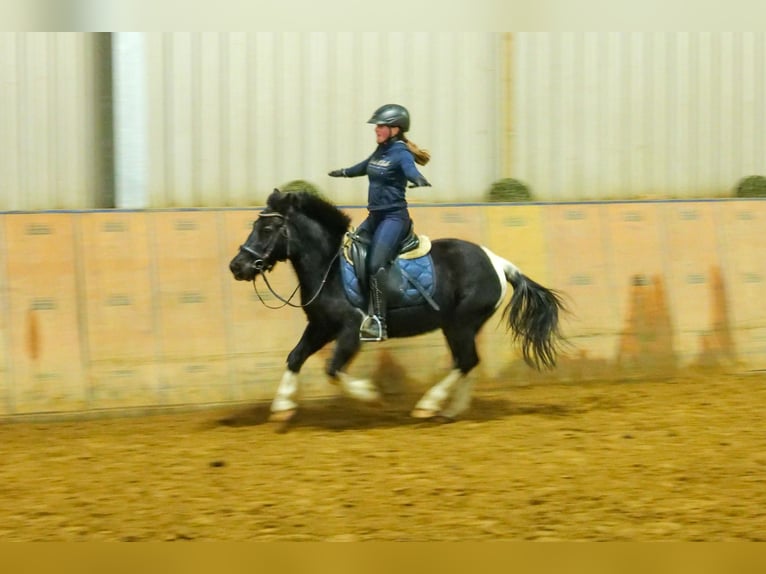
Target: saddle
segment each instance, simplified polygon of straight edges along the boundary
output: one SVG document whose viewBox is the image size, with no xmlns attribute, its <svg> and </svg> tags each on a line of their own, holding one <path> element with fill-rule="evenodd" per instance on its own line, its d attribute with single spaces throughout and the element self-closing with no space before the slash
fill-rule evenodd
<svg viewBox="0 0 766 574">
<path fill-rule="evenodd" d="M 431 240 L 426 235 L 416 235 L 412 221 L 407 234 L 400 243 L 396 258 L 389 270 L 386 288 L 391 296 L 389 303 L 395 307 L 416 304 L 417 299 L 424 299 L 433 307 L 438 310 L 438 306 L 432 298 L 434 283 L 433 270 L 429 255 L 431 247 Z M 370 234 L 353 229 L 347 233 L 343 246 L 344 265 L 343 266 L 347 291 L 353 291 L 355 300 L 359 294 L 365 297 L 369 290 L 369 284 L 366 268 L 366 258 L 371 239 Z"/>
</svg>

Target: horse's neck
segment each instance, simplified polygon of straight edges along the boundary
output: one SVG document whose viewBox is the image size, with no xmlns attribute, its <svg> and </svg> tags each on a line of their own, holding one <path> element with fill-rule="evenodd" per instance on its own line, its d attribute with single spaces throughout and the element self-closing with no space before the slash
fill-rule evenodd
<svg viewBox="0 0 766 574">
<path fill-rule="evenodd" d="M 324 245 L 312 244 L 310 249 L 302 249 L 295 255 L 290 258 L 292 264 L 302 288 L 311 291 L 317 288 L 326 276 L 330 267 L 333 263 L 340 248 L 340 244 L 334 248 Z"/>
</svg>

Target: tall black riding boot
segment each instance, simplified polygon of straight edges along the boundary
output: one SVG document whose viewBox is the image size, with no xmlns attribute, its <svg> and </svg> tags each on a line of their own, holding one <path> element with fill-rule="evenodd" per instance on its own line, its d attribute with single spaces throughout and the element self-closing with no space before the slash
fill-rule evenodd
<svg viewBox="0 0 766 574">
<path fill-rule="evenodd" d="M 370 302 L 372 310 L 372 314 L 365 317 L 360 328 L 360 339 L 363 341 L 381 341 L 387 339 L 386 314 L 387 307 L 386 288 L 387 269 L 382 267 L 374 274 L 370 278 Z"/>
</svg>

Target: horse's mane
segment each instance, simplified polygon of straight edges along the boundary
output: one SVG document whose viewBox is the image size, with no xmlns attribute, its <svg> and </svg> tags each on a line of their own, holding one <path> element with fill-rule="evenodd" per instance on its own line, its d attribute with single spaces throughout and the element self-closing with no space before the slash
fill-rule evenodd
<svg viewBox="0 0 766 574">
<path fill-rule="evenodd" d="M 348 230 L 351 224 L 351 218 L 332 203 L 317 194 L 305 191 L 289 192 L 282 193 L 275 190 L 267 200 L 267 207 L 286 216 L 290 208 L 315 221 L 332 233 L 341 236 Z"/>
</svg>

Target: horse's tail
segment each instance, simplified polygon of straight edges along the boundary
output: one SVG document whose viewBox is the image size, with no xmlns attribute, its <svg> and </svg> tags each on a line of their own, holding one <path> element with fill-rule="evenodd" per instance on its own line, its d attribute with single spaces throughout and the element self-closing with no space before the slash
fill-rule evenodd
<svg viewBox="0 0 766 574">
<path fill-rule="evenodd" d="M 557 357 L 561 344 L 564 340 L 559 329 L 559 313 L 567 311 L 560 292 L 543 286 L 526 276 L 512 263 L 504 261 L 503 269 L 507 280 L 513 288 L 513 293 L 510 301 L 503 311 L 503 317 L 507 319 L 507 329 L 512 332 L 513 340 L 519 342 L 525 363 L 538 370 L 555 367 Z"/>
</svg>

